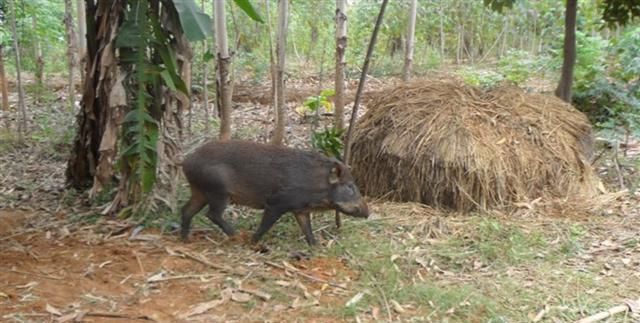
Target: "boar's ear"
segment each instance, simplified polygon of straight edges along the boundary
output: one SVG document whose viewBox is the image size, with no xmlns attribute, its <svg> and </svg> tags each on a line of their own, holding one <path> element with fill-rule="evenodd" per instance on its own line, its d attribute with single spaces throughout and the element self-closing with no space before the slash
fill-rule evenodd
<svg viewBox="0 0 640 323">
<path fill-rule="evenodd" d="M 343 171 L 342 166 L 340 163 L 336 162 L 333 166 L 330 173 L 329 178 L 329 182 L 330 184 L 334 184 L 338 183 L 342 175 Z"/>
</svg>

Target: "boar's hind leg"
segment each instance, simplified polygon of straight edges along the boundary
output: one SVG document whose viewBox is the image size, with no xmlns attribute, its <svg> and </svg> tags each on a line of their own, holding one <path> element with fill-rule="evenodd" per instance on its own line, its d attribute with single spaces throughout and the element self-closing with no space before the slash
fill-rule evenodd
<svg viewBox="0 0 640 323">
<path fill-rule="evenodd" d="M 300 228 L 304 234 L 307 242 L 310 245 L 316 245 L 317 243 L 313 234 L 311 226 L 310 217 L 308 212 L 305 212 L 301 213 L 296 213 L 295 216 L 297 222 Z"/>
<path fill-rule="evenodd" d="M 223 213 L 226 208 L 227 204 L 227 198 L 225 194 L 207 193 L 207 200 L 209 204 L 209 210 L 207 216 L 212 222 L 219 226 L 222 230 L 227 236 L 231 236 L 235 235 L 235 229 L 227 222 L 222 218 Z"/>
<path fill-rule="evenodd" d="M 192 194 L 190 200 L 184 205 L 182 209 L 181 226 L 181 237 L 183 241 L 187 240 L 189 233 L 193 216 L 199 212 L 206 204 L 206 200 L 200 191 L 192 188 Z"/>
</svg>

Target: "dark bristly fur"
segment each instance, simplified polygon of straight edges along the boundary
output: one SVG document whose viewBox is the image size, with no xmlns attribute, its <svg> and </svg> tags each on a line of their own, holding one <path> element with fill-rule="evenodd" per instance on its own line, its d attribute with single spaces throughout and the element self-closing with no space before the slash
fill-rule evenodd
<svg viewBox="0 0 640 323">
<path fill-rule="evenodd" d="M 368 217 L 368 208 L 354 183 L 351 173 L 343 163 L 315 152 L 305 151 L 269 144 L 262 144 L 238 140 L 216 141 L 207 143 L 185 158 L 183 162 L 183 170 L 190 185 L 192 193 L 190 201 L 182 208 L 182 238 L 186 240 L 189 233 L 192 217 L 206 205 L 210 207 L 207 216 L 229 236 L 234 235 L 235 231 L 221 216 L 228 202 L 265 210 L 260 226 L 253 236 L 253 241 L 257 242 L 285 212 L 293 212 L 309 244 L 315 244 L 308 213 L 313 210 L 337 209 L 347 214 L 359 217 Z"/>
</svg>

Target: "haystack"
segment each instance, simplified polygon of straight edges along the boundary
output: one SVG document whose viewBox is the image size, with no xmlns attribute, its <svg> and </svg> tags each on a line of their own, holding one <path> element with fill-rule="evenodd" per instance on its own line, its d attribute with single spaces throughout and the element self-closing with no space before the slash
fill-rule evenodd
<svg viewBox="0 0 640 323">
<path fill-rule="evenodd" d="M 508 208 L 543 197 L 560 198 L 570 196 L 588 198 L 597 194 L 598 181 L 589 164 L 591 149 L 591 127 L 585 115 L 554 96 L 528 93 L 514 86 L 501 86 L 486 92 L 454 79 L 420 80 L 400 85 L 382 92 L 371 100 L 367 112 L 357 124 L 353 140 L 351 164 L 359 186 L 367 196 L 393 201 L 411 201 L 463 211 Z"/>
</svg>

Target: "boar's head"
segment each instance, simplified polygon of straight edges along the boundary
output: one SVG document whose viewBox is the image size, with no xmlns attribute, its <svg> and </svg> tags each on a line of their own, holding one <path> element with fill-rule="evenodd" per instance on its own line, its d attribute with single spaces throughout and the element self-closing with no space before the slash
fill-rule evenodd
<svg viewBox="0 0 640 323">
<path fill-rule="evenodd" d="M 346 214 L 356 217 L 368 218 L 369 214 L 368 207 L 364 199 L 361 195 L 347 166 L 338 160 L 334 160 L 334 164 L 330 172 L 328 182 L 329 180 L 330 188 L 329 198 L 334 207 L 338 210 Z"/>
</svg>

